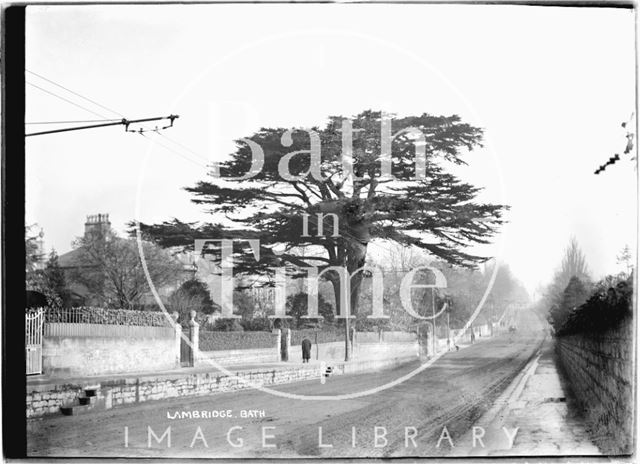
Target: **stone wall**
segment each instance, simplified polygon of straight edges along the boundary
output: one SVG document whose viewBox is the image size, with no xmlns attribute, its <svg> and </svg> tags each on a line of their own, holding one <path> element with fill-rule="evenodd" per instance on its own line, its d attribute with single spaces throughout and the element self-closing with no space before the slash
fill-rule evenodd
<svg viewBox="0 0 640 464">
<path fill-rule="evenodd" d="M 604 453 L 617 454 L 625 454 L 631 452 L 633 444 L 633 416 L 634 412 L 633 389 L 633 324 L 631 318 L 626 318 L 614 327 L 601 333 L 583 333 L 560 336 L 557 340 L 557 350 L 562 367 L 570 382 L 572 391 L 585 412 L 593 433 L 595 440 Z"/>
<path fill-rule="evenodd" d="M 26 402 L 26 414 L 27 418 L 36 417 L 48 414 L 54 414 L 59 413 L 61 406 L 73 403 L 77 398 L 82 396 L 83 386 L 70 384 L 46 385 L 44 389 L 37 385 L 27 387 Z"/>
<path fill-rule="evenodd" d="M 329 362 L 329 363 L 334 362 L 344 361 L 345 357 L 345 341 L 340 341 L 338 342 L 333 342 L 316 344 L 312 345 L 311 354 L 311 359 L 314 360 Z M 295 363 L 301 359 L 301 347 L 291 347 L 289 359 L 293 360 Z"/>
<path fill-rule="evenodd" d="M 216 366 L 212 362 L 225 366 L 243 364 L 276 363 L 280 361 L 280 354 L 279 347 L 271 348 L 236 350 L 200 351 L 196 355 L 196 367 L 211 365 Z"/>
<path fill-rule="evenodd" d="M 174 328 L 167 328 L 160 334 L 156 329 L 153 337 L 142 334 L 137 337 L 128 337 L 115 335 L 107 337 L 97 336 L 46 336 L 43 340 L 43 374 L 53 376 L 84 376 L 141 371 L 154 371 L 172 369 L 179 367 L 179 345 L 176 341 Z"/>
<path fill-rule="evenodd" d="M 71 403 L 83 395 L 84 388 L 88 387 L 97 388 L 97 399 L 103 400 L 106 408 L 128 404 L 176 397 L 204 395 L 235 391 L 260 386 L 266 386 L 308 380 L 321 381 L 321 365 L 289 366 L 285 365 L 277 368 L 254 368 L 236 372 L 231 375 L 216 372 L 154 376 L 150 375 L 104 381 L 97 384 L 87 381 L 75 383 L 65 380 L 54 383 L 28 385 L 26 397 L 26 414 L 30 419 L 47 414 L 59 413 L 60 406 Z M 392 367 L 401 363 L 400 359 L 387 359 L 383 360 L 370 360 L 334 363 L 332 375 L 369 371 Z"/>
</svg>

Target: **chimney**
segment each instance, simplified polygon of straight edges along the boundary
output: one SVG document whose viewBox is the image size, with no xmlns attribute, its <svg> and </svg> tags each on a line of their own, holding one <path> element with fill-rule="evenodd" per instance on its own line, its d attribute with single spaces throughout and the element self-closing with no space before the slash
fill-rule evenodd
<svg viewBox="0 0 640 464">
<path fill-rule="evenodd" d="M 87 216 L 85 227 L 85 234 L 84 232 L 85 239 L 97 238 L 104 237 L 105 235 L 110 229 L 111 224 L 109 220 L 109 214 L 96 214 Z"/>
</svg>

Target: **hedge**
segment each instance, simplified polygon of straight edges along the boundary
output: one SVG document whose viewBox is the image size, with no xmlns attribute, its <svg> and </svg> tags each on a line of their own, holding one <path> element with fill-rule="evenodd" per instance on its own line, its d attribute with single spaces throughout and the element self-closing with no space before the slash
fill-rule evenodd
<svg viewBox="0 0 640 464">
<path fill-rule="evenodd" d="M 277 341 L 277 335 L 269 332 L 236 332 L 214 331 L 199 331 L 199 349 L 202 351 L 215 351 L 245 349 L 275 348 Z"/>
<path fill-rule="evenodd" d="M 344 332 L 344 328 L 331 328 L 317 331 L 317 343 L 344 342 L 345 338 Z M 383 331 L 383 341 L 388 342 L 410 342 L 417 339 L 416 332 L 387 331 Z M 304 338 L 308 338 L 314 344 L 316 340 L 316 329 L 305 329 L 301 330 L 292 330 L 291 346 L 299 346 Z M 378 332 L 357 332 L 356 336 L 359 343 L 372 343 L 380 341 Z"/>
<path fill-rule="evenodd" d="M 633 313 L 632 308 L 633 288 L 630 284 L 632 278 L 628 278 L 628 282 L 620 282 L 615 288 L 611 288 L 606 292 L 597 292 L 593 295 L 582 305 L 572 311 L 563 325 L 556 333 L 557 336 L 569 335 L 579 333 L 602 333 L 615 326 Z"/>
</svg>

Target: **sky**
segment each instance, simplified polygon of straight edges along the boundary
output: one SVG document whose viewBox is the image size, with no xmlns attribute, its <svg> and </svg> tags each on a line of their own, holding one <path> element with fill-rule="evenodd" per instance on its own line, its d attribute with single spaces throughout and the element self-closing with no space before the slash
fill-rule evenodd
<svg viewBox="0 0 640 464">
<path fill-rule="evenodd" d="M 615 257 L 626 244 L 635 249 L 637 224 L 637 170 L 629 155 L 596 177 L 594 170 L 627 145 L 621 122 L 628 120 L 635 108 L 634 20 L 633 10 L 529 6 L 324 4 L 320 5 L 176 5 L 28 6 L 26 30 L 26 133 L 63 126 L 31 124 L 37 122 L 154 117 L 179 114 L 173 127 L 159 133 L 129 134 L 121 126 L 30 137 L 26 139 L 26 224 L 36 223 L 44 229 L 45 248 L 69 252 L 73 239 L 81 234 L 88 214 L 109 213 L 113 227 L 121 231 L 131 219 L 154 223 L 174 218 L 196 221 L 209 218 L 182 189 L 206 178 L 207 162 L 221 160 L 233 150 L 233 140 L 250 135 L 260 127 L 307 127 L 324 124 L 329 115 L 351 116 L 370 108 L 406 116 L 422 114 L 460 115 L 463 120 L 485 129 L 485 146 L 468 154 L 468 166 L 454 170 L 462 179 L 484 188 L 480 199 L 509 205 L 508 222 L 492 245 L 481 250 L 506 262 L 531 292 L 550 279 L 571 236 L 578 238 L 594 278 L 622 270 Z"/>
</svg>

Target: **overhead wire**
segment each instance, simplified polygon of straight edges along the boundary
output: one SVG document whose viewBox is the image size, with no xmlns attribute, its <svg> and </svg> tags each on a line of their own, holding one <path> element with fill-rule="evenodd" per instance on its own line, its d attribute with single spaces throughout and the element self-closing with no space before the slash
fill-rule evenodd
<svg viewBox="0 0 640 464">
<path fill-rule="evenodd" d="M 121 117 L 124 117 L 124 115 L 89 98 L 62 85 L 42 75 L 27 69 L 25 71 L 42 79 L 77 96 L 86 100 L 101 108 L 116 114 Z"/>
<path fill-rule="evenodd" d="M 186 146 L 177 141 L 162 133 L 158 133 L 158 134 L 172 143 L 191 153 L 199 158 L 209 161 L 207 158 L 198 153 Z"/>
<path fill-rule="evenodd" d="M 61 84 L 49 78 L 30 70 L 31 69 L 24 69 L 29 73 L 42 79 L 60 88 L 89 102 L 90 102 L 99 107 L 124 118 L 126 117 L 121 113 L 92 99 Z M 147 127 L 143 130 L 146 132 L 150 131 L 154 131 L 154 129 L 150 129 Z M 141 132 L 139 131 L 127 131 L 130 132 Z"/>
<path fill-rule="evenodd" d="M 144 132 L 151 132 L 160 133 L 153 130 L 147 130 L 143 131 L 133 131 L 151 141 L 155 144 L 159 145 L 167 150 L 172 153 L 200 167 L 207 168 L 206 165 L 192 159 L 175 150 L 160 142 L 156 139 L 149 137 Z"/>
<path fill-rule="evenodd" d="M 207 159 L 180 143 L 162 134 L 157 127 L 154 130 L 147 127 L 136 131 L 132 130 L 128 132 L 134 132 L 139 134 L 161 146 L 170 152 L 198 166 L 207 168 L 207 166 L 163 144 L 157 140 L 151 138 L 144 135 L 144 132 L 154 132 L 183 149 L 197 156 L 202 159 Z M 83 99 L 97 106 L 110 112 L 125 118 L 123 114 L 96 101 L 64 86 L 51 79 L 33 71 L 26 69 L 27 72 L 66 91 Z M 64 101 L 100 117 L 104 119 L 100 121 L 85 121 L 88 122 L 95 122 L 118 121 L 114 119 L 109 120 L 106 116 L 95 112 L 85 107 L 63 97 L 51 91 L 47 90 L 27 81 L 28 84 L 41 90 Z M 56 123 L 52 121 L 46 121 L 41 124 L 52 123 Z M 67 121 L 67 123 L 74 123 L 82 121 Z"/>
<path fill-rule="evenodd" d="M 64 124 L 87 123 L 111 122 L 119 121 L 121 119 L 95 119 L 91 120 L 77 120 L 55 121 L 47 121 L 29 122 L 25 122 L 25 125 L 32 125 L 55 124 Z"/>
<path fill-rule="evenodd" d="M 39 86 L 28 81 L 24 81 L 29 85 L 38 89 L 48 94 L 64 101 L 68 103 L 84 110 L 96 116 L 100 117 L 104 119 L 108 119 L 107 117 L 101 114 L 87 108 L 79 104 L 65 98 L 53 92 L 43 88 Z"/>
</svg>

